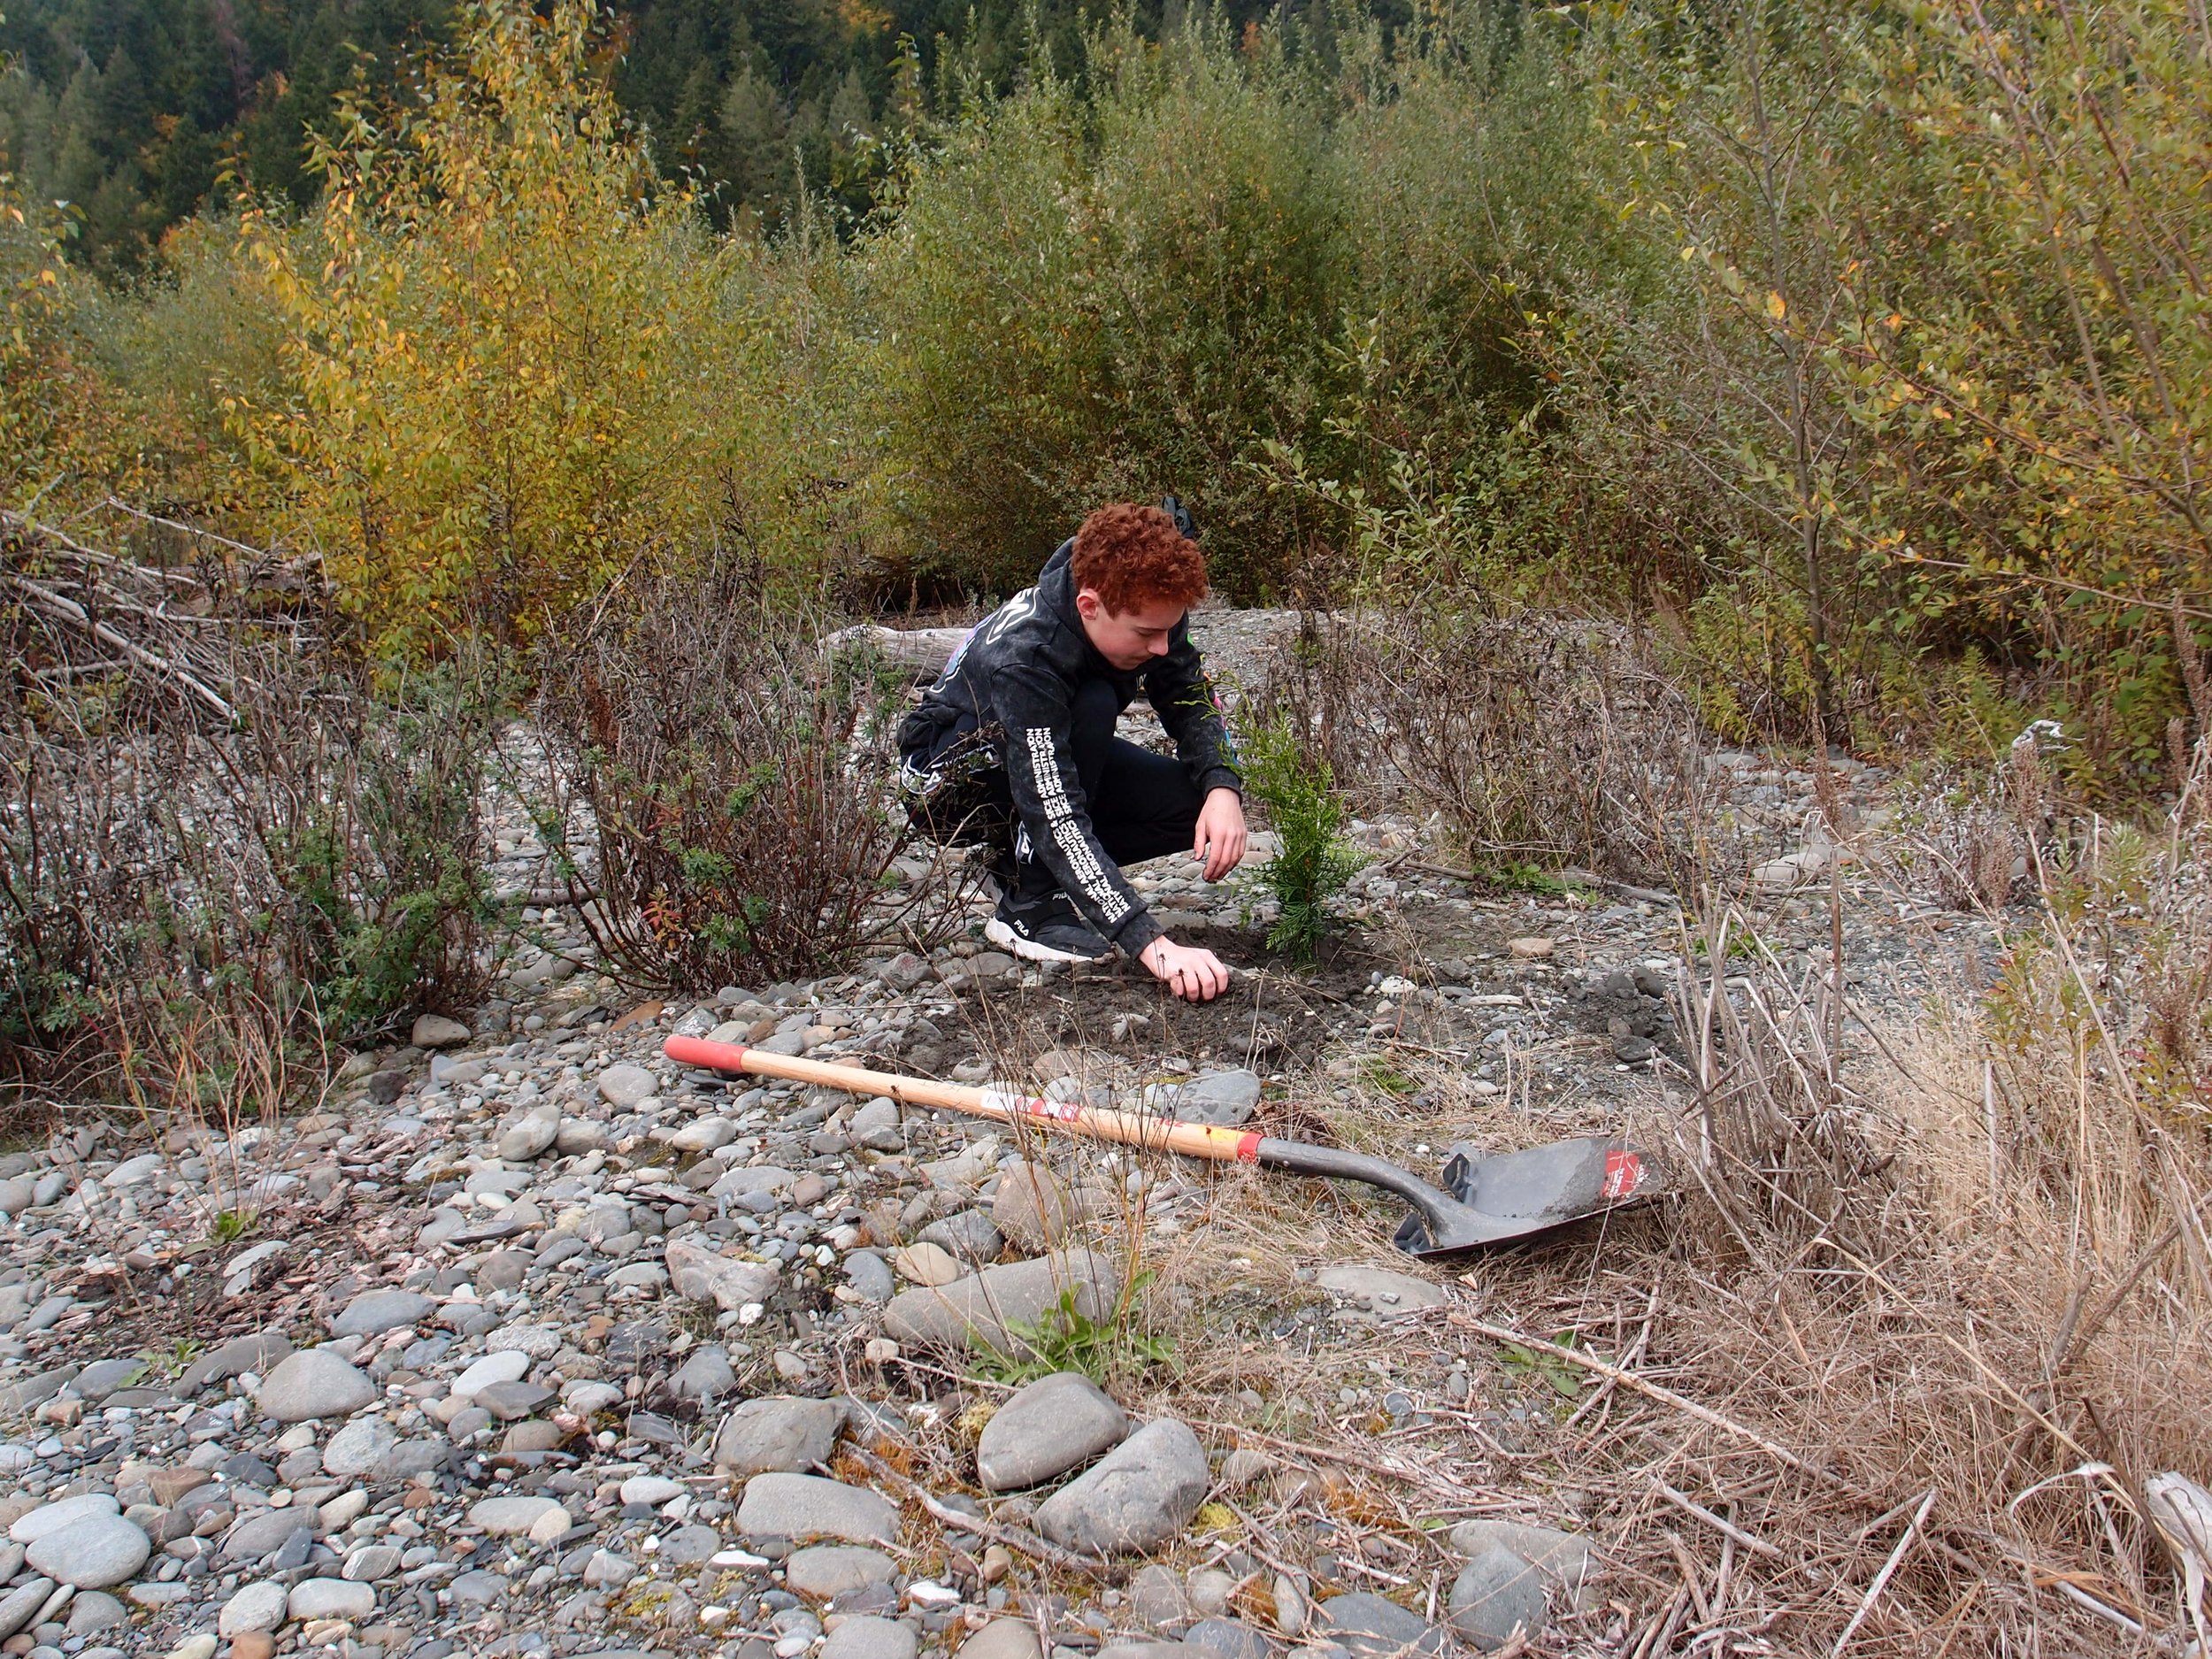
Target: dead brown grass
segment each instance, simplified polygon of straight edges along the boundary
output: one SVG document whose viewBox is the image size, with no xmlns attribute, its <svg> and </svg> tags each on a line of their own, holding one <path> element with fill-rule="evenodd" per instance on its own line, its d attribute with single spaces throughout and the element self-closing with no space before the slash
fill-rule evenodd
<svg viewBox="0 0 2212 1659">
<path fill-rule="evenodd" d="M 2188 1105 L 2141 1038 L 2157 1019 L 2155 962 L 2170 949 L 2193 962 L 2204 915 L 2180 897 L 2202 881 L 2203 848 L 2136 863 L 2124 849 L 2070 879 L 2045 871 L 2048 927 L 2016 942 L 1993 995 L 1950 1000 L 1902 1031 L 1850 1031 L 1834 963 L 1793 981 L 1770 957 L 1729 960 L 1727 924 L 1715 925 L 1683 1002 L 1694 1102 L 1679 1150 L 1694 1189 L 1682 1206 L 1679 1263 L 1655 1263 L 1647 1365 L 1734 1426 L 1724 1431 L 1672 1409 L 1646 1414 L 1619 1441 L 1615 1490 L 1625 1504 L 1643 1482 L 1642 1523 L 1621 1528 L 1626 1553 L 1671 1591 L 1648 1651 L 1709 1634 L 1714 1646 L 1787 1630 L 1789 1651 L 2147 1654 L 2186 1627 L 2168 1548 L 2147 1517 L 2143 1483 L 2166 1470 L 2207 1479 L 2202 1402 L 2212 1389 L 2212 1286 L 2203 1265 L 2212 1160 L 2199 1074 Z M 1724 1517 L 1763 1548 L 1740 1544 L 1689 1505 Z M 2116 927 L 2128 912 L 2164 916 L 2159 929 Z"/>
</svg>

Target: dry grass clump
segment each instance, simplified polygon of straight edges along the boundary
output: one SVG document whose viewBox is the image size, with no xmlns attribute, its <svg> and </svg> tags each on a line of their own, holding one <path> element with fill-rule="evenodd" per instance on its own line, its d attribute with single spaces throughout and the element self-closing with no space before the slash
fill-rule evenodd
<svg viewBox="0 0 2212 1659">
<path fill-rule="evenodd" d="M 1582 864 L 1607 876 L 1695 887 L 1715 870 L 1740 868 L 1712 802 L 1702 732 L 1691 701 L 1635 650 L 1624 629 L 1594 621 L 1527 613 L 1492 618 L 1454 603 L 1307 617 L 1261 700 L 1286 710 L 1339 777 L 1404 791 L 1442 810 L 1478 865 L 1496 869 Z"/>
<path fill-rule="evenodd" d="M 2212 1477 L 2201 1425 L 2212 1388 L 2212 1280 L 2205 1271 L 2212 1154 L 2200 1064 L 2183 1087 L 2178 1051 L 2159 1049 L 2165 969 L 2212 942 L 2212 908 L 2155 902 L 2200 885 L 2208 847 L 2144 864 L 2110 858 L 2073 884 L 2047 876 L 2048 932 L 2016 941 L 1995 994 L 1938 1008 L 1909 1031 L 1850 1031 L 1836 962 L 1794 980 L 1763 955 L 1729 965 L 1730 924 L 1715 923 L 1680 1008 L 1695 1099 L 1679 1152 L 1694 1189 L 1683 1208 L 1683 1264 L 1660 1271 L 1647 1353 L 1726 1425 L 1663 1412 L 1623 1441 L 1621 1465 L 1679 1533 L 1679 1550 L 1654 1525 L 1625 1532 L 1642 1567 L 1672 1587 L 1668 1637 L 1781 1637 L 1788 1651 L 2147 1653 L 2186 1625 L 2168 1547 L 2148 1520 L 2143 1486 L 2163 1471 Z M 1731 1520 L 1741 1538 L 1708 1519 L 1681 1532 L 1686 1501 Z"/>
</svg>

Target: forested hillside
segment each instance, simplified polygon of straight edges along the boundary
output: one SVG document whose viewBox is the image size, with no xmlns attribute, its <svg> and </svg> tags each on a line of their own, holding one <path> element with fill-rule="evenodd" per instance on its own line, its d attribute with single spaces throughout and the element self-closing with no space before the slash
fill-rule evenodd
<svg viewBox="0 0 2212 1659">
<path fill-rule="evenodd" d="M 337 95 L 350 88 L 388 99 L 408 81 L 412 54 L 451 44 L 458 9 L 449 0 L 13 0 L 0 18 L 0 56 L 14 66 L 0 81 L 0 165 L 36 199 L 65 199 L 81 208 L 74 252 L 92 268 L 113 274 L 138 269 L 164 233 L 239 183 L 308 205 L 319 185 L 307 165 L 309 132 L 329 134 Z M 654 161 L 667 177 L 692 176 L 711 186 L 703 205 L 717 220 L 777 224 L 802 188 L 827 192 L 857 213 L 871 205 L 885 169 L 876 142 L 957 89 L 1006 89 L 1034 35 L 1064 68 L 1079 64 L 1087 8 L 1072 0 L 1025 7 L 1013 1 L 900 0 L 887 7 L 808 0 L 626 0 L 603 8 L 608 29 L 594 49 L 622 108 L 650 137 Z M 1237 27 L 1269 9 L 1247 0 L 1225 12 Z M 1137 12 L 1156 32 L 1157 5 Z"/>
</svg>

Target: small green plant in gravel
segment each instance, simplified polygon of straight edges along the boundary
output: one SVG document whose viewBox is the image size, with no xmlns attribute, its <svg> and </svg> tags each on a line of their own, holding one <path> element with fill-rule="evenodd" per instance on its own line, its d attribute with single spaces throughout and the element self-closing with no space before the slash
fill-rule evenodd
<svg viewBox="0 0 2212 1659">
<path fill-rule="evenodd" d="M 1061 1371 L 1079 1371 L 1102 1386 L 1118 1375 L 1141 1375 L 1153 1367 L 1172 1364 L 1175 1351 L 1171 1339 L 1137 1330 L 1128 1316 L 1149 1274 L 1139 1274 L 1116 1308 L 1103 1319 L 1094 1319 L 1079 1307 L 1075 1287 L 1064 1290 L 1056 1304 L 1033 1323 L 1008 1321 L 1009 1347 L 1005 1349 L 987 1348 L 977 1367 L 979 1376 L 1010 1386 L 1020 1386 Z"/>
<path fill-rule="evenodd" d="M 1334 922 L 1327 906 L 1361 867 L 1362 858 L 1345 839 L 1346 808 L 1331 768 L 1281 711 L 1250 733 L 1241 755 L 1246 785 L 1263 805 L 1280 843 L 1278 854 L 1260 873 L 1280 908 L 1268 937 L 1269 946 L 1302 961 L 1310 961 Z"/>
<path fill-rule="evenodd" d="M 1587 884 L 1564 874 L 1527 863 L 1510 863 L 1479 867 L 1474 872 L 1493 889 L 1562 898 L 1571 893 L 1587 890 Z"/>
</svg>

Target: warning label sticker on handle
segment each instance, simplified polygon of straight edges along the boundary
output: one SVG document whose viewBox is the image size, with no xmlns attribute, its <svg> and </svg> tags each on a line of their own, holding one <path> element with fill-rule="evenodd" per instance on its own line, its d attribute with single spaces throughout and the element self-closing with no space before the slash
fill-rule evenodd
<svg viewBox="0 0 2212 1659">
<path fill-rule="evenodd" d="M 1632 1194 L 1642 1180 L 1644 1171 L 1640 1155 L 1630 1150 L 1616 1148 L 1608 1150 L 1601 1191 L 1601 1197 L 1608 1202 L 1618 1202 Z"/>
</svg>

